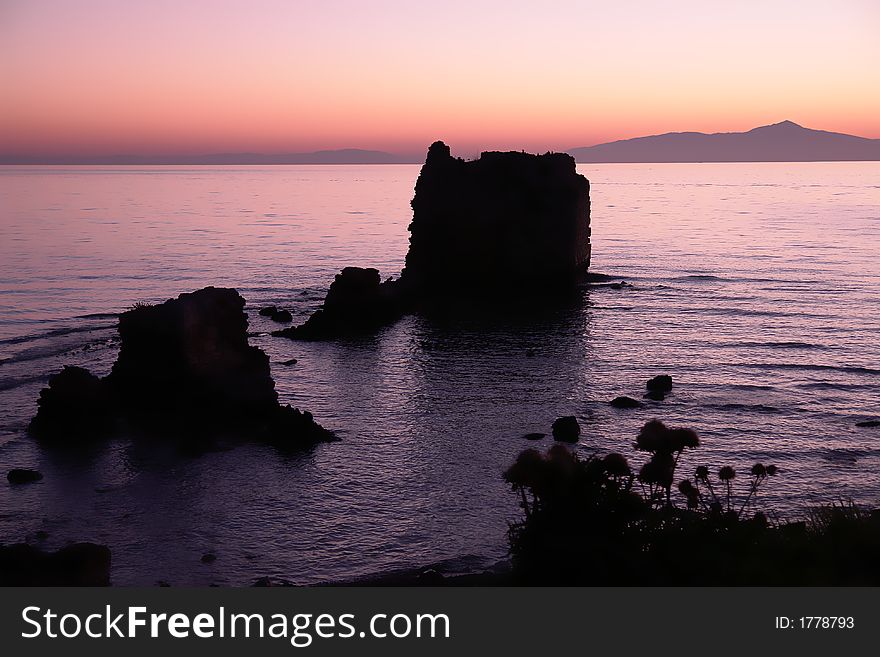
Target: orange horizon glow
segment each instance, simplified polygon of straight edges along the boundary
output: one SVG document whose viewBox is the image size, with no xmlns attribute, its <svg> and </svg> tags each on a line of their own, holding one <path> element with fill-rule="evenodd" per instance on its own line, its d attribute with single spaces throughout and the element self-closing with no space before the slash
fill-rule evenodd
<svg viewBox="0 0 880 657">
<path fill-rule="evenodd" d="M 435 139 L 443 139 L 460 155 L 490 149 L 561 150 L 619 139 L 675 131 L 732 132 L 789 119 L 807 127 L 880 138 L 880 11 L 871 0 L 723 3 L 684 1 L 673 4 L 628 1 L 536 3 L 489 0 L 465 2 L 243 1 L 154 0 L 150 2 L 8 0 L 0 5 L 0 152 L 25 155 L 202 154 L 225 152 L 287 153 L 353 147 L 416 155 Z"/>
</svg>

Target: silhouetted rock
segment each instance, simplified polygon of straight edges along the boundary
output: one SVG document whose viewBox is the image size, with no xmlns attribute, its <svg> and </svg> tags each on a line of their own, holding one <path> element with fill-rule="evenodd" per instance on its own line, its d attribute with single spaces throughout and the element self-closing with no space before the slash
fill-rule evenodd
<svg viewBox="0 0 880 657">
<path fill-rule="evenodd" d="M 430 148 L 416 184 L 409 250 L 400 280 L 381 282 L 378 270 L 349 267 L 336 277 L 322 307 L 305 324 L 272 334 L 297 339 L 320 339 L 373 331 L 412 310 L 506 307 L 526 296 L 532 304 L 566 296 L 586 273 L 590 259 L 590 216 L 589 181 L 576 172 L 574 158 L 561 152 L 536 155 L 518 152 L 484 152 L 478 160 L 468 161 L 452 157 L 447 145 L 436 141 Z"/>
<path fill-rule="evenodd" d="M 200 561 L 205 564 L 209 564 L 214 562 L 217 558 L 216 554 L 208 552 L 202 555 Z"/>
<path fill-rule="evenodd" d="M 281 578 L 264 576 L 255 580 L 251 586 L 260 588 L 265 587 L 291 587 L 295 585 L 288 580 Z"/>
<path fill-rule="evenodd" d="M 23 484 L 35 482 L 43 479 L 43 475 L 39 472 L 31 469 L 17 468 L 10 470 L 7 474 L 7 480 L 13 484 Z"/>
<path fill-rule="evenodd" d="M 330 338 L 371 332 L 382 326 L 394 321 L 402 315 L 404 301 L 398 281 L 389 280 L 382 282 L 378 270 L 371 268 L 347 267 L 335 277 L 322 306 L 303 325 L 274 332 L 273 335 L 308 340 Z"/>
<path fill-rule="evenodd" d="M 869 428 L 876 427 L 880 426 L 880 420 L 867 420 L 869 421 L 864 421 L 856 423 L 855 427 L 865 428 Z"/>
<path fill-rule="evenodd" d="M 671 391 L 673 386 L 672 377 L 668 375 L 657 375 L 646 382 L 646 389 L 650 392 L 658 392 L 667 393 Z"/>
<path fill-rule="evenodd" d="M 298 360 L 296 358 L 292 358 L 284 361 L 281 361 L 280 364 L 284 366 L 291 366 L 297 364 Z"/>
<path fill-rule="evenodd" d="M 280 323 L 287 323 L 292 321 L 292 315 L 288 310 L 284 309 L 278 309 L 270 315 L 270 320 Z"/>
<path fill-rule="evenodd" d="M 580 435 L 580 427 L 577 419 L 573 416 L 565 416 L 559 418 L 552 423 L 552 433 L 554 440 L 563 442 L 576 443 Z"/>
<path fill-rule="evenodd" d="M 218 436 L 250 436 L 286 447 L 304 447 L 333 438 L 331 434 L 314 422 L 310 413 L 279 405 L 266 354 L 248 343 L 244 299 L 233 289 L 209 287 L 154 306 L 141 306 L 119 315 L 120 352 L 110 374 L 102 380 L 79 368 L 65 368 L 41 394 L 37 415 L 31 423 L 31 432 L 43 439 L 59 441 L 123 428 L 176 436 L 185 444 L 195 445 Z M 77 427 L 76 433 L 67 430 L 71 423 Z"/>
<path fill-rule="evenodd" d="M 85 369 L 78 367 L 65 366 L 61 372 L 50 377 L 47 388 L 41 390 L 38 402 L 38 411 L 29 428 L 32 434 L 47 441 L 61 440 L 65 441 L 74 440 L 79 442 L 102 437 L 111 427 L 110 411 L 111 401 L 106 383 Z"/>
<path fill-rule="evenodd" d="M 590 209 L 588 180 L 576 172 L 574 158 L 558 152 L 538 155 L 517 152 L 484 152 L 478 160 L 468 161 L 452 157 L 448 145 L 436 141 L 430 148 L 415 187 L 410 244 L 402 279 L 416 290 L 420 299 L 498 296 L 510 298 L 529 292 L 545 294 L 563 290 L 587 270 L 590 258 Z"/>
<path fill-rule="evenodd" d="M 539 433 L 535 432 L 536 433 L 528 433 L 523 436 L 524 439 L 532 441 L 535 441 L 543 439 L 547 435 L 543 433 Z"/>
<path fill-rule="evenodd" d="M 259 311 L 259 315 L 269 317 L 273 315 L 278 312 L 278 308 L 274 305 L 262 307 Z"/>
<path fill-rule="evenodd" d="M 46 552 L 24 543 L 0 547 L 0 586 L 108 586 L 110 582 L 111 553 L 108 547 L 91 543 L 78 543 L 67 546 L 55 552 Z"/>
<path fill-rule="evenodd" d="M 650 390 L 643 396 L 654 401 L 662 401 L 666 398 L 666 393 L 661 390 Z"/>
<path fill-rule="evenodd" d="M 627 396 L 619 396 L 609 402 L 612 407 L 619 409 L 632 409 L 641 407 L 642 403 L 637 400 Z"/>
</svg>

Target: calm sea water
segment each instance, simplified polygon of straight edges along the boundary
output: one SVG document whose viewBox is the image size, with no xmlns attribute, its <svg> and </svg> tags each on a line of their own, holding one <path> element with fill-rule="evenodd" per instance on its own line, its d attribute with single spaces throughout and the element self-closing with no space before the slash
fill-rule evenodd
<svg viewBox="0 0 880 657">
<path fill-rule="evenodd" d="M 519 515 L 500 473 L 526 444 L 523 433 L 548 430 L 555 416 L 574 413 L 584 426 L 579 450 L 628 450 L 640 423 L 655 417 L 699 430 L 704 446 L 681 464 L 734 465 L 744 473 L 756 459 L 782 467 L 761 497 L 784 518 L 796 517 L 812 504 L 849 498 L 880 506 L 880 429 L 855 428 L 855 422 L 880 416 L 880 163 L 801 164 L 597 165 L 579 167 L 592 181 L 594 270 L 627 280 L 633 287 L 585 289 L 581 301 L 548 317 L 515 316 L 497 324 L 466 318 L 445 325 L 408 317 L 370 339 L 301 344 L 267 336 L 274 325 L 254 312 L 262 303 L 280 304 L 302 319 L 319 304 L 333 275 L 345 265 L 375 266 L 387 275 L 398 274 L 406 252 L 411 199 L 418 166 L 0 168 L 0 469 L 35 466 L 46 475 L 41 483 L 16 488 L 0 483 L 0 544 L 30 539 L 43 529 L 49 549 L 77 539 L 107 543 L 113 550 L 113 579 L 116 584 L 244 585 L 265 574 L 304 584 L 443 562 L 449 572 L 469 571 L 505 558 L 507 523 Z M 307 409 L 344 439 L 294 458 L 254 445 L 189 459 L 116 442 L 76 460 L 40 450 L 23 432 L 42 386 L 64 364 L 84 365 L 104 375 L 116 356 L 115 315 L 137 301 L 157 301 L 210 284 L 236 287 L 249 302 L 253 342 L 269 352 L 282 400 Z M 672 373 L 676 387 L 668 401 L 632 411 L 615 411 L 606 402 L 619 394 L 640 396 L 647 377 Z M 201 554 L 215 551 L 217 561 L 202 565 Z"/>
</svg>

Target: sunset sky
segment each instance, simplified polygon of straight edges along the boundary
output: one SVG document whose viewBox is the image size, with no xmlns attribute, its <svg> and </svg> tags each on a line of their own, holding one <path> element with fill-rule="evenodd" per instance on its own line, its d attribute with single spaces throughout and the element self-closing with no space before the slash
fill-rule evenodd
<svg viewBox="0 0 880 657">
<path fill-rule="evenodd" d="M 443 139 L 462 155 L 489 148 L 560 150 L 627 137 L 681 130 L 736 131 L 788 119 L 810 127 L 880 138 L 880 3 L 875 0 L 778 0 L 638 2 L 632 0 L 519 2 L 512 0 L 423 1 L 399 0 L 0 0 L 0 152 L 31 155 L 139 153 L 292 152 L 351 147 L 420 154 L 432 140 Z"/>
</svg>

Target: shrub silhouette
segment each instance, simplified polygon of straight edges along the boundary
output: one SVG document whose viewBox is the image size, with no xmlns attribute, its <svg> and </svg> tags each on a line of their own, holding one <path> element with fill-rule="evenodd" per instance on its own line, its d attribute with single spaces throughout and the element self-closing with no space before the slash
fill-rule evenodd
<svg viewBox="0 0 880 657">
<path fill-rule="evenodd" d="M 508 535 L 515 579 L 521 584 L 642 585 L 827 585 L 880 583 L 880 511 L 869 512 L 850 504 L 813 509 L 806 521 L 773 525 L 757 507 L 758 492 L 767 479 L 779 473 L 777 466 L 755 463 L 743 478 L 730 466 L 721 467 L 713 479 L 709 466 L 699 465 L 691 478 L 683 478 L 673 487 L 678 462 L 682 452 L 699 447 L 699 437 L 692 430 L 671 428 L 656 420 L 644 424 L 634 443 L 635 451 L 649 453 L 648 461 L 635 473 L 624 454 L 581 457 L 559 443 L 543 454 L 533 449 L 523 451 L 503 476 L 519 497 L 525 518 L 510 525 Z"/>
</svg>

